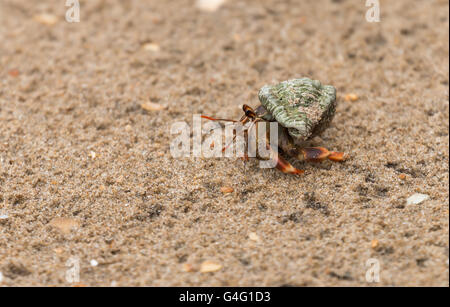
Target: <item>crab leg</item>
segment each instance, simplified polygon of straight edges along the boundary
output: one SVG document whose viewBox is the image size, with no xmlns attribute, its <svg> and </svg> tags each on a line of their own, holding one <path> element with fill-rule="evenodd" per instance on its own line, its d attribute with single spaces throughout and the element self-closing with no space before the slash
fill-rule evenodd
<svg viewBox="0 0 450 307">
<path fill-rule="evenodd" d="M 343 152 L 331 152 L 326 149 L 327 148 L 321 147 L 308 147 L 306 148 L 302 148 L 301 151 L 306 161 L 315 162 L 320 162 L 328 158 L 330 160 L 335 162 L 339 162 L 344 161 L 345 157 Z"/>
<path fill-rule="evenodd" d="M 287 161 L 282 158 L 280 154 L 277 154 L 274 159 L 275 159 L 276 163 L 276 168 L 282 172 L 284 173 L 293 174 L 300 174 L 304 173 L 304 170 L 302 170 L 298 169 L 293 166 Z"/>
<path fill-rule="evenodd" d="M 267 130 L 266 137 L 266 148 L 271 152 L 270 155 L 271 159 L 273 159 L 276 164 L 275 168 L 279 170 L 284 173 L 291 174 L 303 174 L 305 170 L 301 170 L 296 168 L 282 157 L 278 151 L 278 149 L 274 149 L 271 145 L 270 147 L 270 142 L 269 138 L 270 136 L 268 131 Z"/>
</svg>

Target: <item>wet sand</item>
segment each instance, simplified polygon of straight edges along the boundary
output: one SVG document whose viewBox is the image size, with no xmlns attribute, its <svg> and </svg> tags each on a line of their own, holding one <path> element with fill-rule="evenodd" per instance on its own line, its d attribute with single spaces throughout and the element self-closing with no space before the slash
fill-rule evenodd
<svg viewBox="0 0 450 307">
<path fill-rule="evenodd" d="M 372 24 L 365 20 L 366 8 L 363 1 L 256 1 L 230 0 L 211 13 L 197 9 L 195 1 L 81 1 L 80 23 L 66 23 L 64 1 L 0 0 L 0 285 L 174 286 L 448 286 L 449 220 L 449 104 L 448 96 L 449 32 L 448 1 L 381 1 L 381 22 Z M 311 144 L 350 154 L 345 163 L 324 162 L 319 164 L 290 161 L 307 172 L 300 176 L 290 176 L 273 169 L 260 169 L 254 160 L 193 158 L 173 159 L 170 154 L 171 124 L 183 120 L 191 126 L 193 113 L 239 119 L 243 102 L 256 107 L 258 89 L 264 85 L 303 76 L 336 86 L 338 97 L 337 112 L 331 127 Z M 367 261 L 373 257 L 380 265 L 380 283 L 366 282 Z M 416 193 L 426 194 L 430 198 L 418 204 L 407 204 L 407 198 Z M 79 263 L 79 281 L 67 279 L 68 270 L 74 269 L 72 261 Z M 144 110 L 141 105 L 150 102 L 161 106 L 162 110 Z"/>
</svg>

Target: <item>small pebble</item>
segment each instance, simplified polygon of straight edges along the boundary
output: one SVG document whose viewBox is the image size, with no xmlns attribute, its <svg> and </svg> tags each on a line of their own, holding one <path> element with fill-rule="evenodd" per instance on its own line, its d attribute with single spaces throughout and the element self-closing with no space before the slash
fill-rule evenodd
<svg viewBox="0 0 450 307">
<path fill-rule="evenodd" d="M 43 14 L 35 15 L 33 19 L 37 22 L 39 22 L 39 23 L 51 26 L 56 24 L 58 20 L 57 16 L 56 16 L 52 14 L 45 13 Z"/>
<path fill-rule="evenodd" d="M 141 104 L 141 108 L 147 111 L 160 111 L 165 109 L 166 107 L 159 104 L 154 103 L 150 102 L 146 102 L 148 103 L 143 103 Z"/>
<path fill-rule="evenodd" d="M 161 48 L 160 47 L 158 44 L 152 43 L 148 43 L 143 45 L 143 49 L 146 51 L 153 52 L 159 52 Z"/>
<path fill-rule="evenodd" d="M 58 229 L 63 233 L 68 234 L 72 229 L 76 229 L 79 228 L 80 224 L 76 219 L 70 218 L 54 218 L 50 223 L 50 225 Z"/>
<path fill-rule="evenodd" d="M 373 250 L 374 249 L 378 247 L 379 245 L 379 241 L 377 239 L 373 239 L 371 242 L 371 246 Z"/>
<path fill-rule="evenodd" d="M 359 97 L 356 94 L 350 93 L 345 96 L 345 101 L 350 101 L 354 102 L 357 101 Z"/>
<path fill-rule="evenodd" d="M 260 242 L 261 240 L 260 238 L 256 233 L 252 232 L 250 233 L 249 234 L 249 239 L 256 242 Z"/>
<path fill-rule="evenodd" d="M 235 190 L 231 187 L 221 187 L 220 190 L 223 194 L 231 193 Z"/>
<path fill-rule="evenodd" d="M 186 272 L 194 272 L 195 270 L 192 265 L 193 264 L 185 263 L 184 263 L 182 267 L 183 271 Z"/>
<path fill-rule="evenodd" d="M 3 280 L 3 275 L 1 271 L 0 274 L 0 284 Z"/>
<path fill-rule="evenodd" d="M 94 267 L 96 267 L 98 265 L 98 261 L 97 261 L 94 259 L 90 261 L 90 265 Z"/>
<path fill-rule="evenodd" d="M 9 218 L 9 216 L 5 214 L 1 214 L 3 215 L 0 215 L 0 220 L 4 220 Z"/>
<path fill-rule="evenodd" d="M 429 199 L 429 196 L 425 194 L 415 193 L 417 194 L 414 194 L 407 199 L 407 204 L 410 205 L 412 204 L 413 205 L 419 204 L 428 199 Z"/>
<path fill-rule="evenodd" d="M 406 175 L 405 174 L 401 174 L 397 177 L 399 177 L 399 179 L 404 180 L 406 179 Z"/>
<path fill-rule="evenodd" d="M 196 7 L 203 11 L 212 12 L 213 12 L 220 8 L 220 6 L 226 1 L 224 0 L 197 0 Z"/>
<path fill-rule="evenodd" d="M 96 153 L 94 151 L 90 151 L 89 155 L 91 159 L 95 159 L 96 157 Z"/>
<path fill-rule="evenodd" d="M 8 73 L 11 77 L 15 77 L 19 76 L 19 70 L 15 69 L 11 69 L 13 70 L 8 71 Z"/>
<path fill-rule="evenodd" d="M 200 271 L 200 272 L 204 273 L 213 272 L 219 271 L 222 267 L 222 265 L 211 261 L 205 261 L 201 264 Z"/>
</svg>

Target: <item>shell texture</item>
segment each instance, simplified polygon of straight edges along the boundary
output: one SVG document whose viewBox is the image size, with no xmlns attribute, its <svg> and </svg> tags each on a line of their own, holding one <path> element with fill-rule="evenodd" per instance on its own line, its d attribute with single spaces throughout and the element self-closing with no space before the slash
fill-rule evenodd
<svg viewBox="0 0 450 307">
<path fill-rule="evenodd" d="M 321 133 L 328 125 L 334 116 L 336 105 L 336 89 L 330 85 L 323 85 L 317 80 L 312 80 L 308 78 L 301 78 L 281 82 L 275 85 L 267 85 L 261 88 L 259 92 L 259 99 L 264 108 L 270 113 L 270 119 L 275 120 L 281 125 L 288 129 L 288 133 L 294 138 L 301 141 L 305 141 Z"/>
</svg>

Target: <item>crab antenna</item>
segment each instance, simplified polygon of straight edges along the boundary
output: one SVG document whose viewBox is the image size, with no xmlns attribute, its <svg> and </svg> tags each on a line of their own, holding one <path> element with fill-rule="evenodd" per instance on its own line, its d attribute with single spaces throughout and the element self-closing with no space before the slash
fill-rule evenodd
<svg viewBox="0 0 450 307">
<path fill-rule="evenodd" d="M 218 119 L 203 115 L 201 115 L 201 118 L 207 119 L 213 121 L 222 121 L 231 122 L 235 122 L 235 123 L 239 121 L 228 119 Z"/>
</svg>

